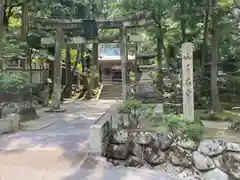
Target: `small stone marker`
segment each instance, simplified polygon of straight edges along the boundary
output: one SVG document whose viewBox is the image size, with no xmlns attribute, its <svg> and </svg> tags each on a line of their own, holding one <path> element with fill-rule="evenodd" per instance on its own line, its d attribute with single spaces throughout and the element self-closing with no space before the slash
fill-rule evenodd
<svg viewBox="0 0 240 180">
<path fill-rule="evenodd" d="M 0 134 L 7 133 L 11 133 L 19 131 L 20 125 L 20 116 L 17 114 L 9 114 L 6 118 L 0 119 Z"/>
<path fill-rule="evenodd" d="M 20 116 L 17 114 L 9 114 L 6 119 L 6 120 L 11 121 L 12 121 L 12 132 L 15 132 L 19 131 L 20 127 Z"/>
<path fill-rule="evenodd" d="M 189 120 L 194 120 L 194 98 L 193 79 L 193 47 L 192 43 L 184 43 L 182 46 L 181 50 L 182 56 L 182 79 L 183 97 L 183 111 L 184 119 Z"/>
<path fill-rule="evenodd" d="M 153 113 L 153 117 L 158 117 L 163 115 L 163 104 L 157 104 L 155 108 Z"/>
</svg>

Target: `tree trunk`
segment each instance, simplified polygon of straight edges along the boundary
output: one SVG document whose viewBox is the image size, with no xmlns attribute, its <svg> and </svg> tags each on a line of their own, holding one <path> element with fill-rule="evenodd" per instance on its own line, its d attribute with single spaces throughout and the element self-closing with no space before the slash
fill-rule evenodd
<svg viewBox="0 0 240 180">
<path fill-rule="evenodd" d="M 93 49 L 92 53 L 92 57 L 94 69 L 96 69 L 96 72 L 95 73 L 99 74 L 99 68 L 98 59 L 99 51 L 98 53 L 99 49 L 99 44 L 97 43 L 93 43 L 93 45 L 92 49 Z M 96 88 L 97 88 L 97 87 L 99 84 L 99 78 L 93 78 L 93 86 L 91 87 Z"/>
<path fill-rule="evenodd" d="M 124 100 L 126 100 L 128 97 L 128 69 L 127 65 L 128 61 L 128 56 L 127 39 L 127 29 L 125 27 L 121 27 L 120 30 L 120 49 L 121 63 L 122 79 L 122 91 Z"/>
<path fill-rule="evenodd" d="M 80 52 L 81 54 L 79 47 L 77 50 L 76 61 L 73 69 L 75 73 L 76 72 L 77 72 L 76 75 L 76 89 L 79 90 L 80 88 L 80 72 L 78 71 L 78 67 L 77 67 L 81 60 L 80 59 Z"/>
<path fill-rule="evenodd" d="M 162 69 L 162 60 L 163 46 L 164 46 L 163 42 L 163 38 L 164 34 L 162 33 L 164 33 L 162 27 L 162 20 L 163 16 L 162 11 L 159 13 L 154 12 L 154 20 L 156 24 L 156 29 L 158 30 L 159 34 L 156 34 L 157 46 L 157 58 L 158 68 Z"/>
<path fill-rule="evenodd" d="M 80 60 L 82 64 L 82 72 L 83 74 L 86 68 L 86 62 L 84 56 L 84 46 L 85 45 L 81 44 L 80 51 Z"/>
<path fill-rule="evenodd" d="M 220 15 L 215 11 L 217 11 L 216 8 L 217 0 L 212 0 L 212 11 L 212 29 L 213 27 L 212 34 L 212 52 L 211 71 L 211 93 L 212 103 L 212 107 L 215 112 L 219 112 L 221 111 L 221 107 L 219 99 L 217 82 L 218 64 L 219 52 L 218 50 L 219 46 L 220 34 L 219 23 L 219 19 L 218 15 Z"/>
<path fill-rule="evenodd" d="M 33 49 L 32 48 L 28 48 L 26 52 L 26 60 L 29 65 L 29 82 L 32 83 L 33 81 L 33 74 L 32 63 L 32 59 Z"/>
<path fill-rule="evenodd" d="M 92 48 L 92 58 L 93 64 L 92 62 L 93 66 L 96 66 L 98 70 L 98 45 L 100 44 L 96 43 L 93 43 Z"/>
<path fill-rule="evenodd" d="M 201 58 L 201 78 L 205 77 L 204 76 L 205 62 L 205 60 L 207 51 L 207 47 L 208 33 L 208 24 L 209 20 L 210 6 L 210 1 L 212 0 L 208 0 L 207 8 L 205 12 L 204 28 L 202 47 Z"/>
<path fill-rule="evenodd" d="M 34 82 L 33 81 L 33 75 L 32 62 L 31 51 L 31 49 L 28 57 L 29 59 L 28 58 L 29 65 L 29 69 L 30 79 L 30 83 Z"/>
<path fill-rule="evenodd" d="M 53 106 L 53 110 L 57 110 L 60 109 L 61 91 L 61 81 L 62 77 L 61 60 L 61 43 L 62 41 L 61 32 L 62 34 L 61 30 L 57 29 L 56 31 L 56 35 L 55 52 L 54 69 L 54 70 L 53 91 L 52 100 Z"/>
<path fill-rule="evenodd" d="M 2 46 L 3 40 L 3 35 L 4 29 L 3 22 L 4 8 L 3 0 L 0 0 L 0 54 L 1 52 L 0 57 L 0 70 L 4 69 L 3 68 L 3 62 L 1 58 L 2 58 L 2 48 L 3 44 Z"/>
<path fill-rule="evenodd" d="M 27 1 L 25 0 L 22 5 L 22 12 L 21 23 L 22 21 L 21 30 L 21 36 L 22 40 L 25 40 L 27 35 L 28 18 L 28 8 Z"/>
<path fill-rule="evenodd" d="M 182 37 L 182 41 L 185 42 L 186 40 L 186 27 L 185 12 L 185 5 L 184 0 L 181 0 L 180 3 L 181 17 L 181 27 Z"/>
<path fill-rule="evenodd" d="M 54 84 L 54 68 L 55 70 L 54 65 L 55 64 L 54 61 L 52 62 L 50 62 L 50 70 L 51 74 L 50 75 L 51 81 L 52 83 L 50 85 L 50 89 L 49 93 L 50 97 L 52 97 Z"/>
<path fill-rule="evenodd" d="M 65 97 L 66 97 L 70 98 L 72 95 L 72 74 L 71 63 L 71 59 L 70 48 L 67 44 L 66 51 L 66 74 L 67 78 L 65 79 L 67 79 L 66 86 Z"/>
<path fill-rule="evenodd" d="M 210 9 L 211 4 L 211 0 L 208 0 L 207 3 L 207 7 L 205 11 L 204 26 L 203 38 L 202 42 L 201 53 L 201 61 L 198 63 L 196 64 L 201 65 L 196 68 L 200 68 L 197 75 L 196 73 L 196 78 L 197 78 L 195 82 L 196 82 L 196 95 L 197 97 L 201 97 L 204 96 L 205 88 L 204 90 L 205 86 L 204 84 L 205 78 L 204 80 L 205 74 L 205 60 L 207 56 L 208 58 L 208 28 Z"/>
<path fill-rule="evenodd" d="M 139 73 L 141 72 L 138 72 L 138 61 L 137 57 L 138 51 L 138 45 L 139 44 L 135 43 L 135 47 L 136 45 L 135 50 L 135 57 L 136 57 L 134 61 L 134 90 L 136 93 L 136 86 L 139 79 L 138 76 L 139 78 Z"/>
</svg>

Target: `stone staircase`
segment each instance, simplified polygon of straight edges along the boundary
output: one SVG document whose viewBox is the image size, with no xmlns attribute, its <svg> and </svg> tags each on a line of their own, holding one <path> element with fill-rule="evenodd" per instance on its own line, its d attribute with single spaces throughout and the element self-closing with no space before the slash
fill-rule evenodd
<svg viewBox="0 0 240 180">
<path fill-rule="evenodd" d="M 122 92 L 122 85 L 120 84 L 110 84 L 106 85 L 103 85 L 103 88 L 99 99 L 112 100 L 119 99 L 123 99 Z"/>
</svg>

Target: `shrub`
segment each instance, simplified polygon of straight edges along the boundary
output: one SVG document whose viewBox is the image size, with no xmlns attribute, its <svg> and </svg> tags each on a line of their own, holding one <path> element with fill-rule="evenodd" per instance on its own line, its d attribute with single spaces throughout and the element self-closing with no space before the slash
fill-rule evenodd
<svg viewBox="0 0 240 180">
<path fill-rule="evenodd" d="M 183 119 L 175 115 L 169 115 L 171 116 L 167 116 L 165 119 L 165 121 L 169 131 L 174 133 L 182 131 L 183 127 L 184 127 L 184 123 Z"/>
<path fill-rule="evenodd" d="M 204 132 L 204 127 L 201 123 L 197 122 L 186 122 L 184 127 L 183 130 L 183 135 L 190 139 L 196 140 L 200 140 L 201 139 Z"/>
<path fill-rule="evenodd" d="M 138 120 L 141 114 L 142 102 L 137 100 L 126 100 L 118 109 L 118 113 L 123 115 L 124 114 L 128 116 L 128 118 L 129 124 L 133 124 L 134 122 L 135 121 L 138 126 L 139 122 Z"/>
<path fill-rule="evenodd" d="M 3 72 L 1 73 L 0 74 L 0 88 L 5 90 L 12 89 L 18 90 L 23 88 L 27 81 L 27 79 L 24 75 L 23 73 L 15 74 L 11 74 Z"/>
<path fill-rule="evenodd" d="M 197 140 L 201 139 L 202 136 L 204 132 L 204 127 L 202 123 L 199 122 L 201 121 L 191 121 L 185 120 L 182 118 L 175 115 L 169 115 L 171 116 L 167 116 L 165 120 L 166 125 L 169 131 L 175 134 L 180 134 L 183 138 L 194 139 L 192 140 Z"/>
<path fill-rule="evenodd" d="M 240 116 L 237 114 L 230 111 L 223 111 L 219 113 L 214 113 L 203 115 L 202 114 L 201 119 L 205 120 L 214 121 L 232 121 L 239 120 L 240 118 Z"/>
</svg>

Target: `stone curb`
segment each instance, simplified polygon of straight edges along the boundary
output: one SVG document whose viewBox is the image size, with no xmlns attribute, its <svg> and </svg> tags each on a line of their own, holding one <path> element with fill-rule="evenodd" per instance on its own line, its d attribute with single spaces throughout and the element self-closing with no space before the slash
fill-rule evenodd
<svg viewBox="0 0 240 180">
<path fill-rule="evenodd" d="M 54 121 L 44 123 L 38 126 L 39 125 L 31 125 L 31 121 L 25 123 L 21 123 L 21 130 L 24 131 L 32 131 L 41 130 L 50 126 L 53 125 L 59 121 L 57 120 L 52 120 Z M 114 105 L 111 105 L 109 109 L 108 109 L 101 115 L 96 120 L 93 124 L 97 123 L 100 120 L 108 113 L 113 109 L 116 104 L 112 104 Z M 70 104 L 68 103 L 73 103 L 74 101 L 78 101 L 76 100 L 73 101 L 64 103 L 63 105 Z M 44 108 L 39 111 L 41 111 L 43 110 L 44 112 Z M 32 122 L 36 121 L 37 120 L 32 120 Z M 39 112 L 41 113 L 43 112 L 41 112 Z"/>
</svg>

